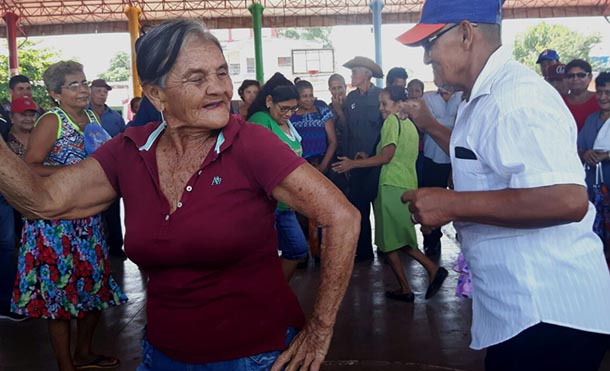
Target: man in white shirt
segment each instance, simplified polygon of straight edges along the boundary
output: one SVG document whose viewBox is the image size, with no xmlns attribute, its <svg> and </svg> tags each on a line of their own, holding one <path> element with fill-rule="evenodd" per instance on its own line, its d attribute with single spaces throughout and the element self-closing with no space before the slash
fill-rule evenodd
<svg viewBox="0 0 610 371">
<path fill-rule="evenodd" d="M 405 44 L 425 47 L 424 62 L 432 66 L 436 85 L 448 84 L 464 93 L 453 131 L 438 123 L 422 100 L 408 101 L 405 109 L 416 124 L 450 154 L 455 190 L 427 188 L 406 192 L 403 197 L 414 217 L 425 228 L 436 228 L 453 220 L 458 232 L 463 252 L 473 274 L 473 302 L 472 349 L 487 348 L 486 371 L 563 370 L 597 371 L 606 350 L 610 331 L 610 275 L 604 261 L 601 242 L 592 230 L 595 209 L 588 201 L 583 170 L 577 154 L 575 122 L 558 94 L 534 72 L 515 62 L 508 51 L 500 46 L 501 0 L 428 0 L 423 7 L 420 23 L 397 39 Z"/>
<path fill-rule="evenodd" d="M 450 158 L 434 140 L 430 135 L 424 134 L 423 165 L 422 178 L 420 181 L 421 187 L 436 187 L 447 188 L 449 178 L 451 171 L 451 162 Z M 462 92 L 454 92 L 453 87 L 446 85 L 438 88 L 437 92 L 428 92 L 423 95 L 423 99 L 437 121 L 451 130 L 454 126 L 459 105 L 462 99 Z M 442 233 L 441 228 L 436 228 L 428 233 L 424 233 L 423 237 L 424 251 L 427 256 L 436 257 L 440 255 L 441 251 L 441 243 Z"/>
</svg>

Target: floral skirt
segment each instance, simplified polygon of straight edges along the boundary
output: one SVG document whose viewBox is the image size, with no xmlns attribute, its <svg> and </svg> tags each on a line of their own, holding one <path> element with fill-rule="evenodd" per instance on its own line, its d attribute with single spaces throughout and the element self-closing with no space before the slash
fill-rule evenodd
<svg viewBox="0 0 610 371">
<path fill-rule="evenodd" d="M 25 219 L 18 260 L 18 271 L 12 298 L 11 311 L 33 318 L 60 319 L 82 318 L 86 312 L 105 309 L 110 306 L 120 305 L 126 302 L 127 298 L 110 275 L 107 246 L 102 231 L 101 215 L 97 215 L 89 218 L 74 220 L 31 220 Z"/>
</svg>

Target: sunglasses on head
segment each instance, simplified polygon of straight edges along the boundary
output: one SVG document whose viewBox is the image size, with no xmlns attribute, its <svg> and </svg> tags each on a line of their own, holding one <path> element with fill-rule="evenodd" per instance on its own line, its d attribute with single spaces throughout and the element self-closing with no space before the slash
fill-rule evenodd
<svg viewBox="0 0 610 371">
<path fill-rule="evenodd" d="M 567 78 L 572 79 L 576 77 L 577 77 L 580 79 L 582 79 L 588 76 L 590 74 L 587 72 L 580 72 L 576 73 L 567 73 L 566 76 Z"/>
</svg>

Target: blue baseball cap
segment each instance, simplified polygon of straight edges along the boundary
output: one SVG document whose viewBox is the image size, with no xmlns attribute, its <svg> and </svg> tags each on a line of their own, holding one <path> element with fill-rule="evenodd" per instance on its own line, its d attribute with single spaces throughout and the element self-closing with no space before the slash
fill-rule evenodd
<svg viewBox="0 0 610 371">
<path fill-rule="evenodd" d="M 558 54 L 555 50 L 549 49 L 547 49 L 542 52 L 539 55 L 536 63 L 538 64 L 545 60 L 558 61 L 560 59 Z"/>
<path fill-rule="evenodd" d="M 505 0 L 427 0 L 423 6 L 419 23 L 409 30 L 398 37 L 396 40 L 406 45 L 415 45 L 439 31 L 448 24 L 452 24 L 459 23 L 465 20 L 475 23 L 492 24 L 500 24 L 502 19 L 502 5 Z"/>
</svg>

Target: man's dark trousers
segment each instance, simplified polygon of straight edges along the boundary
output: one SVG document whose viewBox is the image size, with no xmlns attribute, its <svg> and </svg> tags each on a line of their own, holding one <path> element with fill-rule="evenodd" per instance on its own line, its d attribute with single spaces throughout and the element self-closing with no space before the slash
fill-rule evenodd
<svg viewBox="0 0 610 371">
<path fill-rule="evenodd" d="M 421 183 L 422 187 L 436 187 L 447 188 L 449 177 L 451 170 L 451 164 L 440 164 L 436 163 L 427 157 L 423 157 L 423 178 Z M 424 234 L 424 250 L 427 255 L 440 255 L 441 247 L 440 241 L 442 236 L 441 228 L 433 229 L 430 234 Z"/>
<path fill-rule="evenodd" d="M 349 201 L 361 212 L 361 228 L 356 251 L 356 260 L 360 261 L 373 259 L 372 234 L 370 220 L 371 200 L 370 190 L 366 190 L 366 179 L 370 172 L 365 169 L 353 169 L 350 173 Z"/>
</svg>

